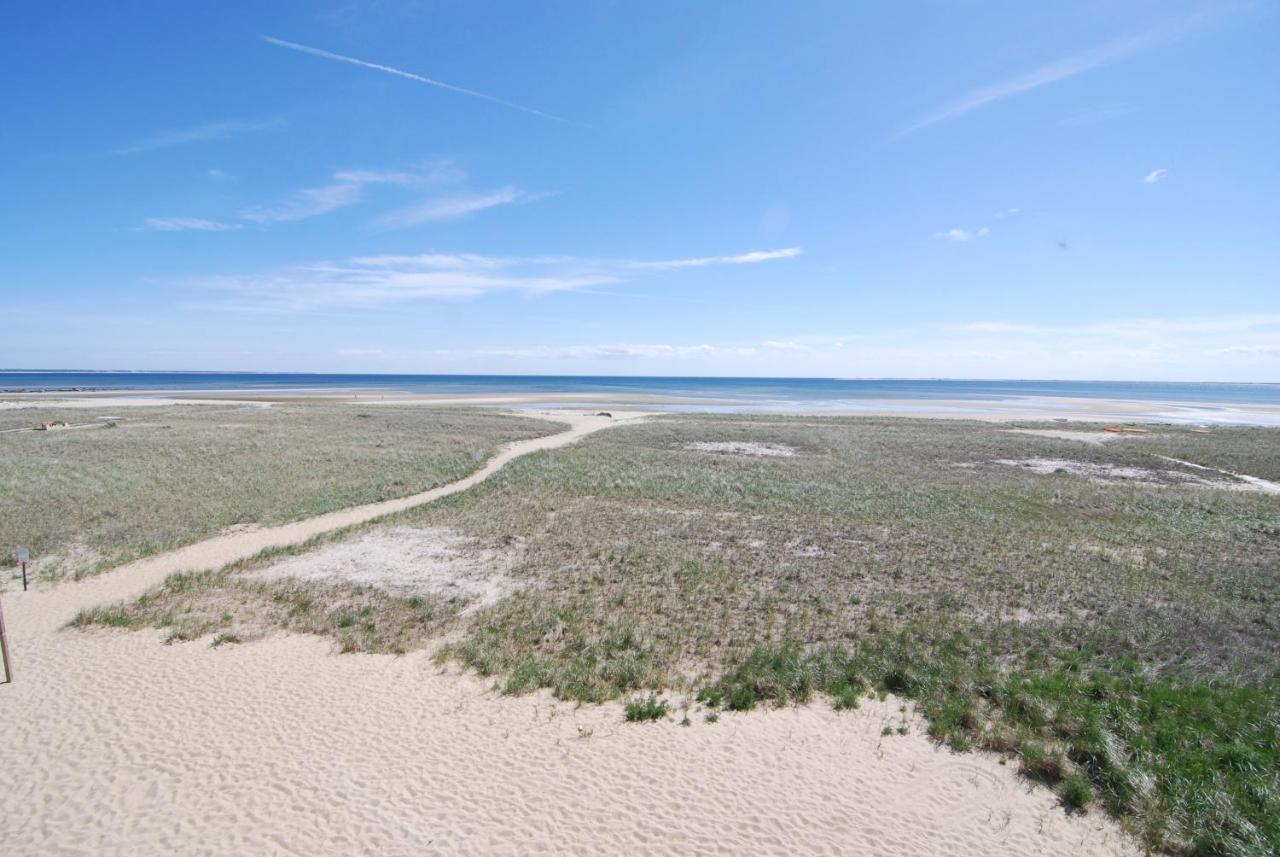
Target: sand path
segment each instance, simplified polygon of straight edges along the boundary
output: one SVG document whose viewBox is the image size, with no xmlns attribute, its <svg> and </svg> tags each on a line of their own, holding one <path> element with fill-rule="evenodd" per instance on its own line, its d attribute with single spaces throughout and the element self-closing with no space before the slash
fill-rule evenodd
<svg viewBox="0 0 1280 857">
<path fill-rule="evenodd" d="M 213 569 L 256 555 L 263 550 L 299 544 L 312 537 L 372 520 L 430 502 L 475 486 L 516 458 L 529 453 L 564 446 L 600 429 L 642 419 L 650 414 L 643 412 L 614 412 L 612 418 L 571 411 L 522 412 L 522 414 L 568 424 L 563 432 L 505 445 L 478 470 L 464 478 L 426 491 L 395 499 L 353 507 L 286 524 L 232 532 L 134 562 L 80 582 L 23 593 L 10 593 L 5 599 L 19 599 L 25 627 L 29 632 L 49 632 L 65 624 L 81 609 L 106 602 L 136 597 L 178 571 Z"/>
<path fill-rule="evenodd" d="M 726 716 L 719 722 L 624 724 L 619 704 L 576 708 L 541 695 L 498 697 L 479 678 L 440 672 L 425 655 L 334 655 L 328 640 L 280 635 L 250 644 L 212 649 L 204 642 L 163 646 L 159 632 L 71 631 L 60 627 L 79 607 L 140 592 L 174 569 L 212 566 L 473 486 L 517 454 L 570 442 L 600 426 L 583 418 L 567 432 L 508 448 L 472 477 L 424 494 L 204 543 L 75 584 L 4 596 L 18 680 L 0 688 L 0 769 L 9 788 L 0 822 L 0 853 L 8 855 L 247 855 L 658 854 L 1064 855 L 1140 853 L 1099 812 L 1069 817 L 1047 789 L 1029 786 L 989 754 L 955 755 L 928 742 L 920 721 L 908 717 L 909 735 L 881 735 L 904 721 L 896 700 L 865 700 L 857 712 L 836 713 L 827 705 Z"/>
</svg>

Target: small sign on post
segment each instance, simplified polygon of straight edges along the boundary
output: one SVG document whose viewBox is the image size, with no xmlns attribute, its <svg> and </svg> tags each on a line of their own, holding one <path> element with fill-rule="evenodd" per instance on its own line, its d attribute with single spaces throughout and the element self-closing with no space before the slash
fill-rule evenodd
<svg viewBox="0 0 1280 857">
<path fill-rule="evenodd" d="M 15 552 L 15 557 L 16 561 L 21 567 L 22 571 L 23 591 L 27 591 L 28 587 L 27 567 L 30 561 L 30 553 L 28 549 L 24 547 L 18 547 Z"/>
</svg>

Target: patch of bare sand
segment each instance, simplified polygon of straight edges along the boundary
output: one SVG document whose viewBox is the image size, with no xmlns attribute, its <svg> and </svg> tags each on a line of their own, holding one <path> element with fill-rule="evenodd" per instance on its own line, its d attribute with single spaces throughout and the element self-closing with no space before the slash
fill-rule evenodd
<svg viewBox="0 0 1280 857">
<path fill-rule="evenodd" d="M 1244 491 L 1266 490 L 1255 484 L 1234 478 L 1207 478 L 1175 470 L 1147 468 L 1134 466 L 1050 458 L 1031 458 L 1018 460 L 1004 459 L 994 460 L 995 464 L 1026 469 L 1041 475 L 1064 473 L 1083 477 L 1096 482 L 1113 484 L 1134 483 L 1167 486 L 1182 486 Z"/>
<path fill-rule="evenodd" d="M 1205 466 L 1191 462 L 1161 455 L 1157 457 L 1170 462 L 1186 466 L 1201 471 L 1217 473 L 1246 483 L 1254 489 L 1269 494 L 1280 494 L 1280 484 L 1266 479 Z M 1246 487 L 1241 490 L 1248 490 Z"/>
<path fill-rule="evenodd" d="M 398 595 L 425 594 L 469 602 L 462 615 L 492 606 L 519 588 L 519 583 L 506 574 L 520 553 L 520 543 L 500 546 L 462 535 L 446 527 L 412 527 L 402 526 L 375 530 L 298 555 L 248 573 L 249 578 L 263 580 L 293 579 L 372 586 Z"/>
<path fill-rule="evenodd" d="M 734 455 L 768 457 L 792 457 L 798 454 L 798 450 L 794 447 L 779 443 L 731 441 L 722 442 L 692 442 L 684 444 L 684 448 L 693 451 L 725 455 Z"/>
</svg>

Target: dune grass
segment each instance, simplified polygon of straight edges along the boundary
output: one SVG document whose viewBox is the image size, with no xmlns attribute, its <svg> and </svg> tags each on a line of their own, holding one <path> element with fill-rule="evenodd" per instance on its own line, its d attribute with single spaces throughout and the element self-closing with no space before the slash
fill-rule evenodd
<svg viewBox="0 0 1280 857">
<path fill-rule="evenodd" d="M 477 488 L 398 516 L 395 525 L 447 526 L 479 539 L 521 539 L 521 560 L 510 573 L 528 585 L 461 624 L 438 656 L 464 663 L 512 694 L 545 687 L 571 700 L 629 699 L 638 719 L 662 689 L 697 692 L 710 722 L 718 713 L 827 697 L 837 708 L 853 708 L 865 693 L 891 692 L 916 700 L 936 739 L 958 750 L 979 747 L 1004 753 L 1076 811 L 1108 811 L 1123 819 L 1152 847 L 1187 854 L 1269 854 L 1280 845 L 1280 499 L 1259 493 L 1168 484 L 1104 483 L 1068 473 L 1041 474 L 993 462 L 1041 457 L 1160 470 L 1181 468 L 1160 455 L 1275 480 L 1280 474 L 1280 430 L 1220 429 L 1206 436 L 1175 428 L 1098 447 L 1011 432 L 998 424 L 930 420 L 681 416 L 601 432 L 574 446 L 518 459 Z M 795 449 L 795 456 L 713 454 L 691 444 L 770 444 Z M 156 624 L 159 613 L 136 604 L 119 608 L 124 623 Z"/>
<path fill-rule="evenodd" d="M 457 606 L 444 599 L 425 596 L 394 596 L 372 587 L 350 587 L 292 580 L 257 581 L 234 573 L 233 568 L 215 571 L 178 573 L 170 576 L 163 584 L 130 604 L 101 606 L 82 611 L 71 623 L 73 627 L 101 626 L 126 629 L 156 628 L 164 631 L 167 643 L 185 642 L 212 636 L 211 646 L 251 641 L 273 631 L 319 634 L 335 638 L 339 652 L 381 652 L 402 653 L 425 646 L 442 633 L 457 612 Z"/>
<path fill-rule="evenodd" d="M 211 405 L 140 408 L 105 412 L 125 419 L 66 431 L 0 433 L 0 546 L 26 545 L 32 550 L 36 577 L 47 580 L 86 575 L 127 561 L 206 538 L 233 526 L 282 523 L 346 507 L 424 491 L 471 473 L 503 443 L 555 432 L 555 424 L 486 411 L 403 407 L 370 407 L 320 403 L 271 407 Z M 21 409 L 0 412 L 5 427 L 36 425 L 43 420 L 65 420 L 71 424 L 96 423 L 97 411 Z"/>
<path fill-rule="evenodd" d="M 1171 466 L 1161 455 L 1272 479 L 1280 472 L 1280 431 L 1227 428 L 1206 436 L 1178 429 L 1098 447 L 1011 433 L 996 425 L 933 421 L 698 418 L 639 426 L 597 436 L 571 452 L 522 461 L 476 492 L 415 513 L 416 518 L 478 534 L 515 533 L 530 540 L 524 573 L 540 582 L 491 610 L 445 652 L 516 692 L 544 685 L 567 699 L 597 700 L 668 686 L 700 690 L 708 708 L 738 710 L 828 695 L 838 707 L 852 707 L 862 693 L 890 691 L 918 700 L 934 737 L 958 749 L 980 746 L 1016 757 L 1028 775 L 1055 786 L 1067 807 L 1104 809 L 1126 819 L 1153 848 L 1196 854 L 1268 854 L 1280 843 L 1280 500 L 1263 494 L 1170 485 L 1104 484 L 1068 474 L 1040 475 L 990 461 L 1052 456 L 1159 470 Z M 711 456 L 686 447 L 702 440 L 784 444 L 800 451 L 794 458 Z"/>
</svg>

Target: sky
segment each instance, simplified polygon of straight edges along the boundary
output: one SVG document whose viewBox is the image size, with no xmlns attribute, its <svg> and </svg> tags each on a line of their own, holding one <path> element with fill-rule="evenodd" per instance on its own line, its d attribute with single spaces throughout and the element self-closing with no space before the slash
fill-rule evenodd
<svg viewBox="0 0 1280 857">
<path fill-rule="evenodd" d="M 336 2 L 10 4 L 0 36 L 0 367 L 268 371 L 1280 381 L 1280 2 L 1081 1 L 1077 2 L 597 2 Z"/>
</svg>

